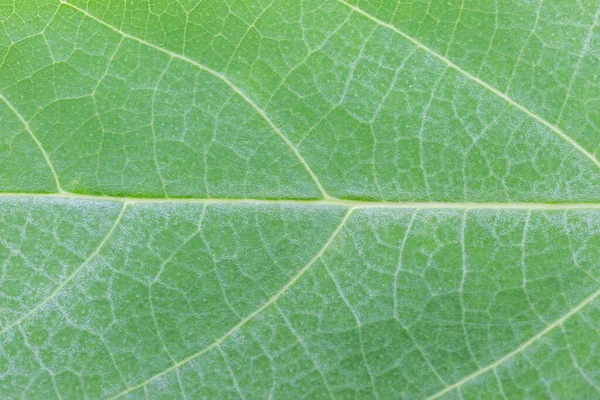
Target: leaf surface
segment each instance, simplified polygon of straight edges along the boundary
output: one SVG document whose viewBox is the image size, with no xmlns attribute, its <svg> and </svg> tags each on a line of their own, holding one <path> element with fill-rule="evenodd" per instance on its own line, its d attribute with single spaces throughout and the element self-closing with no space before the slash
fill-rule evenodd
<svg viewBox="0 0 600 400">
<path fill-rule="evenodd" d="M 598 160 L 600 5 L 595 2 L 417 2 L 377 0 L 236 0 L 113 2 L 38 0 L 0 7 L 0 398 L 430 398 L 594 398 L 600 389 L 600 353 L 596 346 L 600 324 L 600 164 Z"/>
</svg>

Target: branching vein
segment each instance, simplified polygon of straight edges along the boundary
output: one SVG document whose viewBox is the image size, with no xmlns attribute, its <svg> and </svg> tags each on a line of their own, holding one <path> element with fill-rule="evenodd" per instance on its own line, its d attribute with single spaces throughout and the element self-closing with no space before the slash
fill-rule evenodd
<svg viewBox="0 0 600 400">
<path fill-rule="evenodd" d="M 318 261 L 336 238 L 344 226 L 354 208 L 349 208 L 338 226 L 333 232 L 316 255 L 295 275 L 278 291 L 261 306 L 242 320 L 223 335 L 211 344 L 198 352 L 182 360 L 168 368 L 151 377 L 137 385 L 131 387 L 113 397 L 113 399 L 119 398 L 135 390 L 146 386 L 147 384 L 168 373 L 176 370 L 188 363 L 196 359 L 211 350 L 219 347 L 227 339 L 264 310 L 272 305 L 296 283 L 300 277 L 304 275 L 310 267 Z"/>
<path fill-rule="evenodd" d="M 199 69 L 208 73 L 218 78 L 226 84 L 258 113 L 269 126 L 285 143 L 307 171 L 323 198 L 327 199 L 331 197 L 323 187 L 318 178 L 296 147 L 278 127 L 274 123 L 260 106 L 249 97 L 227 77 L 215 70 L 197 62 L 183 55 L 168 50 L 137 37 L 129 34 L 109 24 L 89 13 L 85 10 L 63 0 L 63 4 L 79 12 L 128 39 L 132 40 L 168 55 L 173 58 L 179 59 L 191 64 Z"/>
<path fill-rule="evenodd" d="M 70 275 L 59 284 L 54 290 L 54 291 L 26 313 L 5 327 L 0 332 L 1 335 L 10 330 L 35 313 L 58 296 L 58 295 L 78 274 L 92 260 L 96 257 L 115 232 L 123 216 L 128 205 L 128 203 L 124 203 L 119 214 L 118 215 L 113 224 L 105 236 L 100 242 L 96 248 L 77 268 L 72 271 Z"/>
<path fill-rule="evenodd" d="M 428 398 L 428 400 L 436 399 L 451 391 L 460 387 L 464 384 L 475 379 L 486 372 L 495 370 L 498 366 L 517 355 L 522 353 L 538 340 L 556 328 L 561 327 L 563 323 L 599 297 L 600 297 L 600 289 L 578 304 L 572 309 L 561 317 L 547 326 L 547 327 L 523 343 L 516 349 L 508 353 L 499 359 L 467 376 L 459 381 L 446 387 L 440 391 Z"/>
</svg>

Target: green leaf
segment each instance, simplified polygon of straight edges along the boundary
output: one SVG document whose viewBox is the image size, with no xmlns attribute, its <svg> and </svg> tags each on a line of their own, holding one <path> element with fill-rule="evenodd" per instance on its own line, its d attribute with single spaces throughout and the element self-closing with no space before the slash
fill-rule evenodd
<svg viewBox="0 0 600 400">
<path fill-rule="evenodd" d="M 595 398 L 600 390 L 600 164 L 598 157 L 600 130 L 600 3 L 569 0 L 495 2 L 375 0 L 210 0 L 144 1 L 23 0 L 0 5 L 0 365 L 0 398 L 141 398 L 340 398 L 374 399 Z"/>
</svg>

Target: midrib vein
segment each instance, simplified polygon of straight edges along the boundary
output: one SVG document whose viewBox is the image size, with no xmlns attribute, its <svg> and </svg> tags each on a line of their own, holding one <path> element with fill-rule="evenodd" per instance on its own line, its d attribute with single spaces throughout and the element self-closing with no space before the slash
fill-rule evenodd
<svg viewBox="0 0 600 400">
<path fill-rule="evenodd" d="M 511 97 L 474 75 L 459 66 L 443 55 L 439 54 L 434 50 L 413 37 L 405 33 L 393 25 L 385 22 L 358 7 L 348 3 L 344 0 L 335 0 L 339 3 L 349 8 L 353 11 L 367 18 L 378 25 L 386 28 L 396 33 L 416 46 L 444 63 L 470 80 L 483 87 L 504 100 L 512 106 L 544 125 L 572 146 L 587 158 L 591 160 L 597 167 L 600 167 L 600 161 L 593 155 L 557 126 L 547 121 L 516 101 Z"/>
<path fill-rule="evenodd" d="M 351 200 L 334 198 L 307 200 L 283 199 L 239 198 L 145 198 L 102 196 L 71 193 L 66 192 L 45 194 L 41 193 L 0 193 L 0 200 L 8 199 L 63 201 L 67 202 L 78 201 L 90 202 L 105 201 L 119 202 L 127 204 L 202 204 L 251 206 L 252 205 L 295 206 L 334 206 L 352 208 L 431 209 L 526 209 L 549 210 L 560 210 L 583 209 L 600 210 L 600 203 L 593 202 L 587 203 L 583 202 L 571 203 L 513 202 L 418 202 Z"/>
</svg>

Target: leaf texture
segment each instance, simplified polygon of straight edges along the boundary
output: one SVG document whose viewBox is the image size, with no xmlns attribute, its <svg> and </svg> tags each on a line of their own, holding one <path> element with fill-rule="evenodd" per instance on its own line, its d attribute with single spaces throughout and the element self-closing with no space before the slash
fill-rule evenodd
<svg viewBox="0 0 600 400">
<path fill-rule="evenodd" d="M 599 114 L 600 2 L 552 1 L 256 0 L 179 0 L 102 2 L 82 0 L 26 0 L 0 6 L 0 398 L 120 398 L 365 399 L 594 398 L 600 390 L 600 207 Z"/>
</svg>

